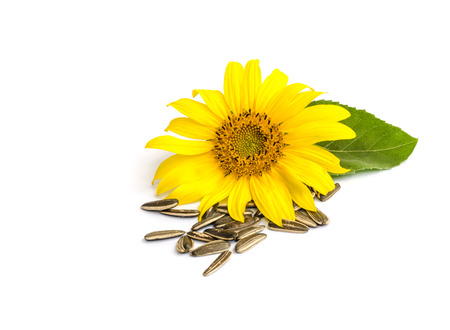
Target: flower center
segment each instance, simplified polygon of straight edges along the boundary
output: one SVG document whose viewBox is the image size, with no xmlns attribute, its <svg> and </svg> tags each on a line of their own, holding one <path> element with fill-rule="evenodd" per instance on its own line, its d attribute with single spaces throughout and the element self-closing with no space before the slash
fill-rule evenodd
<svg viewBox="0 0 450 330">
<path fill-rule="evenodd" d="M 239 176 L 261 174 L 265 171 L 270 170 L 272 164 L 275 164 L 282 155 L 282 150 L 286 144 L 283 141 L 283 133 L 279 129 L 279 124 L 273 124 L 267 114 L 261 113 L 253 113 L 249 110 L 243 112 L 238 115 L 233 114 L 229 116 L 217 130 L 215 139 L 213 152 L 220 163 L 226 174 L 234 173 Z"/>
</svg>

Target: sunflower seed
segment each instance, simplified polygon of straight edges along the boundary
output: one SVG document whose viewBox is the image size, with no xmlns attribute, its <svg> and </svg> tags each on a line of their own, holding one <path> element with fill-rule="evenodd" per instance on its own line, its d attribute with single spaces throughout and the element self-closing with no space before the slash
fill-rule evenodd
<svg viewBox="0 0 450 330">
<path fill-rule="evenodd" d="M 193 240 L 188 236 L 183 236 L 177 241 L 176 248 L 179 253 L 183 253 L 190 252 L 193 248 Z"/>
<path fill-rule="evenodd" d="M 253 217 L 245 217 L 245 222 L 243 223 L 238 221 L 234 221 L 227 224 L 222 228 L 224 229 L 231 229 L 237 231 L 250 227 L 257 224 L 261 221 L 261 218 Z"/>
<path fill-rule="evenodd" d="M 213 241 L 206 243 L 191 251 L 191 256 L 205 256 L 207 255 L 221 253 L 229 249 L 230 245 L 229 242 L 220 240 L 215 240 L 217 241 Z"/>
<path fill-rule="evenodd" d="M 178 205 L 178 200 L 176 199 L 162 199 L 164 200 L 159 200 L 153 201 L 146 203 L 141 206 L 141 209 L 148 211 L 161 211 L 169 209 L 174 207 Z"/>
<path fill-rule="evenodd" d="M 316 222 L 315 222 L 310 218 L 306 212 L 296 211 L 295 214 L 295 220 L 310 227 L 316 227 L 318 226 Z"/>
<path fill-rule="evenodd" d="M 309 230 L 308 226 L 296 221 L 284 220 L 283 218 L 282 223 L 282 227 L 279 226 L 272 222 L 269 222 L 268 227 L 270 229 L 276 231 L 290 232 L 299 233 L 305 233 Z"/>
<path fill-rule="evenodd" d="M 261 231 L 265 229 L 265 225 L 256 225 L 244 229 L 238 232 L 237 240 L 241 240 L 245 238 Z"/>
<path fill-rule="evenodd" d="M 340 187 L 340 184 L 338 183 L 336 183 L 335 186 L 336 187 L 325 195 L 321 195 L 317 198 L 321 201 L 324 202 L 328 200 L 332 197 L 333 197 L 336 192 L 339 191 Z"/>
<path fill-rule="evenodd" d="M 262 218 L 262 214 L 260 210 L 258 209 L 253 216 L 256 217 Z"/>
<path fill-rule="evenodd" d="M 254 246 L 259 243 L 267 237 L 267 235 L 262 233 L 258 233 L 260 234 L 254 234 L 247 237 L 243 239 L 238 241 L 235 246 L 235 249 L 237 253 L 242 253 L 250 249 Z"/>
<path fill-rule="evenodd" d="M 228 209 L 227 205 L 219 205 L 217 208 L 217 212 L 225 214 L 228 214 Z"/>
<path fill-rule="evenodd" d="M 234 222 L 234 220 L 228 215 L 226 215 L 226 216 L 220 219 L 213 224 L 215 228 L 221 228 L 225 226 L 225 225 L 229 223 Z"/>
<path fill-rule="evenodd" d="M 184 218 L 189 217 L 195 217 L 199 215 L 201 213 L 197 210 L 179 209 L 171 209 L 163 211 L 162 211 L 159 213 L 171 216 L 182 217 Z"/>
<path fill-rule="evenodd" d="M 206 276 L 207 276 L 214 272 L 223 266 L 228 260 L 231 256 L 232 252 L 228 250 L 221 253 L 213 262 L 204 272 L 203 275 Z"/>
<path fill-rule="evenodd" d="M 256 208 L 256 205 L 254 201 L 249 201 L 246 206 L 246 208 Z"/>
<path fill-rule="evenodd" d="M 316 210 L 317 212 L 306 210 L 306 212 L 311 219 L 319 225 L 323 225 L 324 219 L 322 215 L 323 214 L 317 207 Z"/>
<path fill-rule="evenodd" d="M 300 205 L 299 207 L 294 201 L 293 205 L 294 211 L 298 211 L 300 209 Z"/>
<path fill-rule="evenodd" d="M 209 242 L 214 240 L 214 238 L 209 235 L 202 232 L 194 231 L 189 231 L 186 235 L 195 240 Z"/>
<path fill-rule="evenodd" d="M 243 215 L 246 216 L 253 216 L 253 211 L 249 210 L 245 210 L 247 211 L 244 211 Z"/>
<path fill-rule="evenodd" d="M 202 219 L 206 219 L 211 217 L 211 216 L 215 214 L 217 209 L 218 203 L 215 204 L 208 209 L 204 214 L 202 218 Z"/>
<path fill-rule="evenodd" d="M 330 220 L 327 215 L 326 215 L 322 212 L 320 210 L 316 210 L 320 213 L 321 218 L 322 216 L 323 221 L 323 225 L 328 225 L 330 222 Z"/>
<path fill-rule="evenodd" d="M 224 214 L 219 213 L 217 214 L 212 216 L 208 218 L 206 218 L 194 224 L 191 229 L 192 231 L 198 230 L 211 224 L 224 217 L 226 215 Z"/>
<path fill-rule="evenodd" d="M 185 234 L 185 231 L 179 230 L 165 230 L 161 231 L 157 231 L 149 233 L 146 235 L 145 236 L 145 240 L 149 241 L 154 240 L 164 239 L 176 237 L 180 236 Z"/>
<path fill-rule="evenodd" d="M 222 240 L 229 241 L 234 240 L 236 239 L 238 234 L 236 232 L 229 230 L 224 229 L 210 228 L 212 229 L 207 229 L 203 232 L 217 239 Z"/>
</svg>

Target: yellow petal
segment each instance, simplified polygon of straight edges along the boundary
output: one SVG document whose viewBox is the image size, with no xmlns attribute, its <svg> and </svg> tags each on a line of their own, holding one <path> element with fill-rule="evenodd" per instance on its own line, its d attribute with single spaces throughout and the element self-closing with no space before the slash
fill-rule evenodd
<svg viewBox="0 0 450 330">
<path fill-rule="evenodd" d="M 278 225 L 281 226 L 282 222 L 282 219 L 291 220 L 295 220 L 295 216 L 292 203 L 292 198 L 288 189 L 281 179 L 274 172 L 266 172 L 261 176 L 250 176 L 250 189 L 251 195 L 257 207 L 263 214 L 266 218 Z"/>
<path fill-rule="evenodd" d="M 151 140 L 146 144 L 145 148 L 152 148 L 166 150 L 175 153 L 185 155 L 194 155 L 204 153 L 209 151 L 213 149 L 213 144 L 209 141 L 200 141 L 184 140 L 171 136 L 160 136 Z"/>
<path fill-rule="evenodd" d="M 287 107 L 294 101 L 299 94 L 299 92 L 305 89 L 305 88 L 309 88 L 307 85 L 299 83 L 295 83 L 287 86 L 280 90 L 271 100 L 267 105 L 264 112 L 268 114 L 269 117 L 275 118 L 274 115 L 278 112 L 284 112 Z"/>
<path fill-rule="evenodd" d="M 341 106 L 324 104 L 322 105 L 309 106 L 296 114 L 296 115 L 290 118 L 282 124 L 282 129 L 288 130 L 309 122 L 322 121 L 335 122 L 343 120 L 351 116 L 351 113 Z"/>
<path fill-rule="evenodd" d="M 221 123 L 221 119 L 210 110 L 205 104 L 189 99 L 184 98 L 177 101 L 173 102 L 168 105 L 173 107 L 180 112 L 186 116 L 192 119 L 201 124 L 213 127 L 218 127 Z"/>
<path fill-rule="evenodd" d="M 310 91 L 306 91 L 298 94 L 295 98 L 289 105 L 285 107 L 283 111 L 278 111 L 273 113 L 272 118 L 274 122 L 283 122 L 282 129 L 289 129 L 295 127 L 295 122 L 291 121 L 290 119 L 297 115 L 307 107 L 314 99 L 323 94 L 323 92 Z"/>
<path fill-rule="evenodd" d="M 315 145 L 303 145 L 301 144 L 297 145 L 294 143 L 282 150 L 288 157 L 298 157 L 312 161 L 317 164 L 321 166 L 328 172 L 339 174 L 347 173 L 350 170 L 345 169 L 340 166 L 340 159 L 334 155 L 330 152 L 319 146 Z"/>
<path fill-rule="evenodd" d="M 226 100 L 229 107 L 233 113 L 239 113 L 242 111 L 243 99 L 242 101 L 243 80 L 244 70 L 241 64 L 236 62 L 229 62 L 226 68 L 224 82 L 224 95 Z"/>
<path fill-rule="evenodd" d="M 213 154 L 208 152 L 200 155 L 192 156 L 184 156 L 187 158 L 180 160 L 179 164 L 171 164 L 171 169 L 165 173 L 157 187 L 156 193 L 159 194 L 166 192 L 180 185 L 191 182 L 197 181 L 214 173 L 222 173 L 219 167 L 219 163 L 215 158 Z"/>
<path fill-rule="evenodd" d="M 243 83 L 243 107 L 247 110 L 251 109 L 255 109 L 255 104 L 256 96 L 261 86 L 261 72 L 259 66 L 259 60 L 251 60 L 246 63 L 244 70 Z"/>
<path fill-rule="evenodd" d="M 271 100 L 273 96 L 277 94 L 280 90 L 287 86 L 288 78 L 289 77 L 276 68 L 264 81 L 256 97 L 255 106 L 255 110 L 258 112 L 264 112 L 267 105 Z"/>
<path fill-rule="evenodd" d="M 228 212 L 232 218 L 239 221 L 244 222 L 244 218 L 243 214 L 245 210 L 247 203 L 251 200 L 251 196 L 249 188 L 249 180 L 247 176 L 242 176 L 238 181 L 236 185 L 232 189 L 228 198 Z"/>
<path fill-rule="evenodd" d="M 224 95 L 220 91 L 214 90 L 207 90 L 195 89 L 192 93 L 193 97 L 199 94 L 202 98 L 205 103 L 212 112 L 218 117 L 222 120 L 225 120 L 230 113 L 230 110 L 225 99 Z"/>
<path fill-rule="evenodd" d="M 290 193 L 294 202 L 299 206 L 307 210 L 316 211 L 314 200 L 312 196 L 311 192 L 308 187 L 299 180 L 294 174 L 287 171 L 281 170 L 274 166 L 274 170 L 278 172 L 278 173 L 282 178 Z"/>
<path fill-rule="evenodd" d="M 162 162 L 158 167 L 155 174 L 153 179 L 152 184 L 157 180 L 161 179 L 163 177 L 172 170 L 190 158 L 197 157 L 198 157 L 204 154 L 201 154 L 193 156 L 180 155 L 176 154 L 169 157 Z"/>
<path fill-rule="evenodd" d="M 330 191 L 335 187 L 334 183 L 330 175 L 326 171 L 326 170 L 319 165 L 309 160 L 297 157 L 293 157 L 285 156 L 279 160 L 277 165 L 280 170 L 287 172 L 292 173 L 302 182 L 311 187 L 312 187 L 324 195 Z"/>
<path fill-rule="evenodd" d="M 223 175 L 220 171 L 216 171 L 211 174 L 207 176 L 204 175 L 200 178 L 191 182 L 186 183 L 179 186 L 166 197 L 168 199 L 177 199 L 180 205 L 196 202 L 202 199 L 205 195 L 210 193 L 219 183 L 223 179 Z"/>
<path fill-rule="evenodd" d="M 189 118 L 179 117 L 181 118 L 176 118 L 171 121 L 169 125 L 164 131 L 171 131 L 182 136 L 195 139 L 207 140 L 214 139 L 215 129 L 209 126 L 204 126 Z"/>
<path fill-rule="evenodd" d="M 215 188 L 211 193 L 203 197 L 200 204 L 199 208 L 200 214 L 198 219 L 200 220 L 205 212 L 213 205 L 219 202 L 228 197 L 232 189 L 237 182 L 237 179 L 235 175 L 232 174 L 225 177 Z"/>
<path fill-rule="evenodd" d="M 313 122 L 307 123 L 287 131 L 284 139 L 287 144 L 291 144 L 294 141 L 305 144 L 314 144 L 318 142 L 325 141 L 330 141 L 347 139 L 351 139 L 356 136 L 355 132 L 350 128 L 342 123 L 336 122 L 328 122 L 320 121 L 318 122 Z"/>
</svg>

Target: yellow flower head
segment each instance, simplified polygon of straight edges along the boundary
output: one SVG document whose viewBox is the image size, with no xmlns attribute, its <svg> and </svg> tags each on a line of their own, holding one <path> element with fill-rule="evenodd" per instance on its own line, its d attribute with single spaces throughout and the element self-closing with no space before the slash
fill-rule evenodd
<svg viewBox="0 0 450 330">
<path fill-rule="evenodd" d="M 187 117 L 173 119 L 166 130 L 194 140 L 179 139 L 172 136 L 159 136 L 148 142 L 146 147 L 167 150 L 176 154 L 162 162 L 157 170 L 153 181 L 160 179 L 157 189 L 157 195 L 174 189 L 167 198 L 179 199 L 179 205 L 200 201 L 200 218 L 213 204 L 227 199 L 229 215 L 236 220 L 244 221 L 243 213 L 248 202 L 252 199 L 266 218 L 281 226 L 281 219 L 295 220 L 292 200 L 306 210 L 316 210 L 308 185 L 323 195 L 333 189 L 335 185 L 329 173 L 344 173 L 349 171 L 341 167 L 337 157 L 315 144 L 319 142 L 355 138 L 354 130 L 339 122 L 351 115 L 347 110 L 335 105 L 322 105 L 308 106 L 311 101 L 322 94 L 303 84 L 297 83 L 287 85 L 288 77 L 276 68 L 262 83 L 259 60 L 250 60 L 243 69 L 240 63 L 230 62 L 225 70 L 224 93 L 214 90 L 193 90 L 193 97 L 200 95 L 204 103 L 188 99 L 181 99 L 169 104 Z"/>
</svg>

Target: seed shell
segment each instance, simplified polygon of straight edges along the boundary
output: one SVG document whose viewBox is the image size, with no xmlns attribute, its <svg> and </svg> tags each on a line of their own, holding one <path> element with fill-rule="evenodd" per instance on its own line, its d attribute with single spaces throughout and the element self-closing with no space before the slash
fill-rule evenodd
<svg viewBox="0 0 450 330">
<path fill-rule="evenodd" d="M 295 220 L 303 224 L 314 228 L 318 226 L 318 224 L 312 220 L 306 212 L 296 211 L 295 214 Z"/>
<path fill-rule="evenodd" d="M 218 270 L 220 268 L 228 261 L 232 254 L 232 252 L 228 250 L 221 253 L 203 273 L 204 276 L 207 276 Z"/>
<path fill-rule="evenodd" d="M 214 239 L 213 237 L 205 233 L 196 231 L 191 231 L 186 234 L 186 235 L 195 240 L 203 241 L 208 242 L 213 241 Z"/>
<path fill-rule="evenodd" d="M 215 228 L 222 228 L 227 224 L 235 221 L 228 215 L 225 215 L 225 216 L 217 221 L 213 224 Z"/>
<path fill-rule="evenodd" d="M 163 211 L 174 207 L 178 205 L 178 200 L 176 199 L 164 199 L 162 200 L 158 200 L 145 203 L 141 206 L 141 209 L 148 211 Z"/>
<path fill-rule="evenodd" d="M 288 232 L 299 233 L 305 233 L 309 230 L 308 226 L 296 221 L 284 220 L 283 218 L 282 223 L 282 227 L 279 226 L 272 222 L 269 222 L 268 227 L 270 229 L 276 231 Z"/>
<path fill-rule="evenodd" d="M 311 219 L 316 223 L 321 226 L 322 224 L 323 226 L 323 220 L 319 213 L 320 212 L 309 211 L 311 210 L 306 210 L 306 212 Z M 316 208 L 317 211 L 320 209 Z"/>
<path fill-rule="evenodd" d="M 211 217 L 212 216 L 216 213 L 217 207 L 219 204 L 217 203 L 215 204 L 208 209 L 204 214 L 202 218 L 202 219 L 206 219 Z"/>
<path fill-rule="evenodd" d="M 163 211 L 162 211 L 159 213 L 171 216 L 181 217 L 185 218 L 190 217 L 195 217 L 199 215 L 201 213 L 197 210 L 179 209 L 171 209 Z"/>
<path fill-rule="evenodd" d="M 230 246 L 229 242 L 221 240 L 216 240 L 204 244 L 191 251 L 191 256 L 204 256 L 212 254 L 222 253 L 230 248 Z"/>
<path fill-rule="evenodd" d="M 192 226 L 191 230 L 195 231 L 207 226 L 211 224 L 224 217 L 225 217 L 225 214 L 218 213 L 218 214 L 212 216 L 208 218 L 206 218 L 196 223 Z"/>
<path fill-rule="evenodd" d="M 225 205 L 220 205 L 218 206 L 217 207 L 217 212 L 225 214 L 228 214 L 228 207 Z"/>
<path fill-rule="evenodd" d="M 323 220 L 323 225 L 327 225 L 331 222 L 330 221 L 329 217 L 319 210 L 318 211 Z"/>
<path fill-rule="evenodd" d="M 237 231 L 239 231 L 249 227 L 253 226 L 257 224 L 261 221 L 261 218 L 255 217 L 246 217 L 244 223 L 238 221 L 234 221 L 224 226 L 223 229 L 231 229 Z"/>
<path fill-rule="evenodd" d="M 183 253 L 190 252 L 193 248 L 193 241 L 190 237 L 185 235 L 185 236 L 180 237 L 178 241 L 177 240 L 176 248 L 179 253 Z"/>
<path fill-rule="evenodd" d="M 341 187 L 339 183 L 336 183 L 335 186 L 336 187 L 325 195 L 321 195 L 317 198 L 321 201 L 324 202 L 328 200 L 335 195 L 337 191 L 339 191 Z"/>
<path fill-rule="evenodd" d="M 247 203 L 246 208 L 256 208 L 256 205 L 254 201 L 251 201 Z"/>
<path fill-rule="evenodd" d="M 149 233 L 143 238 L 148 241 L 157 240 L 171 238 L 180 236 L 185 234 L 185 231 L 179 230 L 164 230 L 162 231 L 157 231 Z"/>
<path fill-rule="evenodd" d="M 257 233 L 259 234 L 254 234 L 243 239 L 238 241 L 235 246 L 235 249 L 237 253 L 242 253 L 250 249 L 265 239 L 266 239 L 267 235 L 262 233 Z"/>
<path fill-rule="evenodd" d="M 319 225 L 324 225 L 324 222 L 327 221 L 329 222 L 329 220 L 327 216 L 317 208 L 316 207 L 316 212 L 308 210 L 306 210 L 307 213 L 311 219 Z"/>
<path fill-rule="evenodd" d="M 230 241 L 236 239 L 238 235 L 235 231 L 225 229 L 211 228 L 212 229 L 207 229 L 203 232 L 213 237 L 220 240 Z"/>
<path fill-rule="evenodd" d="M 242 230 L 238 232 L 237 241 L 241 240 L 245 238 L 261 231 L 265 229 L 266 228 L 265 225 L 255 225 L 250 227 L 249 227 Z"/>
</svg>

